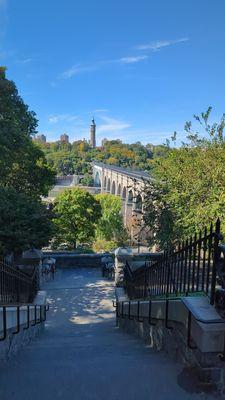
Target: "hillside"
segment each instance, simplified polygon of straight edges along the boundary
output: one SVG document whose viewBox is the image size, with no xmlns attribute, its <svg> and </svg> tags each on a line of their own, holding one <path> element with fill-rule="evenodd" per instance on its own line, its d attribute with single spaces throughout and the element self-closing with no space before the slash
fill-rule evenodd
<svg viewBox="0 0 225 400">
<path fill-rule="evenodd" d="M 56 171 L 58 175 L 81 174 L 88 175 L 91 171 L 91 161 L 95 160 L 110 164 L 132 169 L 138 169 L 147 171 L 151 170 L 152 161 L 155 156 L 164 155 L 167 151 L 167 147 L 163 145 L 159 146 L 154 146 L 150 144 L 145 146 L 138 142 L 131 144 L 126 144 L 119 140 L 114 140 L 112 141 L 107 141 L 103 147 L 91 148 L 89 144 L 85 141 L 76 141 L 71 144 L 59 142 L 39 144 L 40 145 L 46 156 L 48 162 Z"/>
</svg>

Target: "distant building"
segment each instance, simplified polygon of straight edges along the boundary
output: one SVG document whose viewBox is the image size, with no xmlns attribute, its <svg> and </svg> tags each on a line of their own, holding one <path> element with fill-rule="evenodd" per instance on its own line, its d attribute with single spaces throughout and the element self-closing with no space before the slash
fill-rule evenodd
<svg viewBox="0 0 225 400">
<path fill-rule="evenodd" d="M 96 126 L 94 118 L 93 117 L 92 122 L 90 128 L 90 146 L 93 148 L 97 147 L 96 146 Z"/>
<path fill-rule="evenodd" d="M 106 147 L 105 146 L 108 141 L 108 139 L 106 138 L 104 138 L 101 143 L 102 147 Z"/>
<path fill-rule="evenodd" d="M 69 143 L 69 136 L 66 134 L 62 134 L 60 137 L 60 141 L 64 143 Z"/>
<path fill-rule="evenodd" d="M 41 143 L 46 143 L 46 136 L 43 134 L 39 134 L 41 135 L 37 135 L 34 139 L 34 141 Z"/>
</svg>

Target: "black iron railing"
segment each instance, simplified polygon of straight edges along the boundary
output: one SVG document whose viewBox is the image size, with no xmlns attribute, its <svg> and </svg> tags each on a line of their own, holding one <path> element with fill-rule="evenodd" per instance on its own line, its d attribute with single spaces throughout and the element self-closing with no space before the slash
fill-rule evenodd
<svg viewBox="0 0 225 400">
<path fill-rule="evenodd" d="M 15 335 L 22 331 L 27 330 L 31 327 L 45 322 L 46 318 L 46 313 L 49 309 L 49 305 L 41 305 L 28 304 L 24 305 L 18 305 L 14 306 L 14 305 L 0 306 L 0 315 L 2 312 L 2 320 L 0 323 L 0 330 L 2 333 L 0 337 L 0 342 L 6 340 L 7 336 L 8 322 L 7 312 L 11 310 L 14 311 L 16 310 L 16 329 L 11 333 Z M 21 316 L 23 312 L 26 312 L 26 325 L 24 326 L 21 325 Z"/>
<path fill-rule="evenodd" d="M 38 271 L 35 269 L 32 270 L 30 274 L 23 272 L 19 268 L 8 263 L 4 260 L 0 260 L 0 304 L 31 303 L 36 295 L 38 289 L 39 283 Z"/>
<path fill-rule="evenodd" d="M 144 267 L 132 272 L 131 267 L 127 264 L 125 270 L 125 288 L 130 298 L 142 299 L 153 298 L 157 296 L 168 297 L 174 296 L 187 295 L 191 293 L 202 292 L 210 297 L 210 303 L 214 304 L 215 295 L 216 277 L 217 273 L 216 266 L 220 255 L 219 242 L 221 238 L 220 231 L 220 221 L 218 218 L 215 228 L 211 225 L 209 230 L 205 229 L 203 233 L 201 231 L 193 237 L 179 244 L 176 248 L 165 251 L 163 256 L 160 260 L 147 262 Z"/>
<path fill-rule="evenodd" d="M 142 302 L 140 300 L 136 301 L 129 300 L 121 301 L 117 301 L 113 302 L 113 305 L 116 309 L 116 317 L 118 322 L 118 318 L 122 319 L 135 320 L 142 323 L 144 319 L 148 322 L 149 326 L 155 326 L 158 320 L 165 322 L 165 327 L 170 331 L 174 329 L 174 325 L 171 326 L 171 321 L 169 324 L 169 306 L 173 300 L 176 300 L 176 298 L 168 298 L 166 299 L 161 299 L 144 301 L 146 307 L 147 304 L 148 313 L 143 316 L 140 316 L 141 313 L 140 310 Z M 187 347 L 192 350 L 196 350 L 197 346 L 192 344 L 192 319 L 202 324 L 213 325 L 217 325 L 224 324 L 224 318 L 212 319 L 213 320 L 207 319 L 199 318 L 196 314 L 185 305 L 188 312 L 187 321 Z M 161 302 L 165 303 L 165 312 L 161 314 L 152 316 L 152 306 L 156 301 L 158 305 L 160 301 Z M 224 347 L 222 353 L 218 354 L 219 358 L 223 361 L 225 361 L 225 340 L 224 342 Z M 133 310 L 131 313 L 131 309 Z"/>
</svg>

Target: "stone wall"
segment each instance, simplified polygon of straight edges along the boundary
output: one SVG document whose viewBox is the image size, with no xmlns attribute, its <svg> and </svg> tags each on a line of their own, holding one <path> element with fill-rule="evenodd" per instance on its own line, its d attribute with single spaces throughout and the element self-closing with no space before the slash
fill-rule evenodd
<svg viewBox="0 0 225 400">
<path fill-rule="evenodd" d="M 218 355 L 218 353 L 204 353 L 197 349 L 190 349 L 187 345 L 187 330 L 183 323 L 169 320 L 168 325 L 171 329 L 166 328 L 164 321 L 153 318 L 151 321 L 152 325 L 149 324 L 148 318 L 144 317 L 140 318 L 141 322 L 135 318 L 129 319 L 128 316 L 123 317 L 117 316 L 117 325 L 128 333 L 140 338 L 145 344 L 159 351 L 165 351 L 173 360 L 182 362 L 189 370 L 194 371 L 195 376 L 203 386 L 207 386 L 207 388 L 219 390 L 220 394 L 225 396 L 225 372 L 224 363 Z"/>
<path fill-rule="evenodd" d="M 47 252 L 43 255 L 52 257 L 56 259 L 56 268 L 73 268 L 92 267 L 96 267 L 100 268 L 101 266 L 101 258 L 104 257 L 104 254 L 80 254 L 65 252 Z"/>
<path fill-rule="evenodd" d="M 20 305 L 19 322 L 20 320 L 19 328 L 19 332 L 15 334 L 17 330 L 17 308 L 14 306 L 6 306 L 6 319 L 7 335 L 5 340 L 0 340 L 0 361 L 5 362 L 12 357 L 21 349 L 25 346 L 32 340 L 36 337 L 40 335 L 44 328 L 44 321 L 46 314 L 45 310 L 46 298 L 46 291 L 39 291 L 36 296 L 32 305 L 30 305 L 29 314 L 29 318 L 28 320 L 27 307 L 26 305 Z M 3 310 L 0 306 L 0 338 L 4 337 L 3 336 Z M 37 322 L 41 320 L 42 322 L 35 324 L 37 325 L 32 326 L 35 320 L 35 304 L 36 306 L 36 316 Z"/>
<path fill-rule="evenodd" d="M 24 330 L 25 324 L 21 325 L 21 328 L 19 333 L 15 335 L 14 333 L 12 332 L 16 330 L 12 328 L 11 329 L 7 331 L 7 338 L 3 341 L 0 342 L 0 360 L 1 362 L 5 362 L 17 354 L 17 352 L 27 345 L 29 342 L 38 336 L 43 332 L 44 326 L 44 322 L 43 322 L 39 324 L 34 326 L 30 326 L 30 328 L 26 330 Z"/>
</svg>

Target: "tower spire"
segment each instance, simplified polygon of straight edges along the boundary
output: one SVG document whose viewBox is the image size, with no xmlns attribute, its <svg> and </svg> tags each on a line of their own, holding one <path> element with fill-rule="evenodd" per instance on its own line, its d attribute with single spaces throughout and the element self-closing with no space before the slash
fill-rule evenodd
<svg viewBox="0 0 225 400">
<path fill-rule="evenodd" d="M 96 146 L 96 124 L 94 118 L 93 116 L 92 121 L 90 128 L 90 144 L 92 148 L 95 148 Z"/>
</svg>

